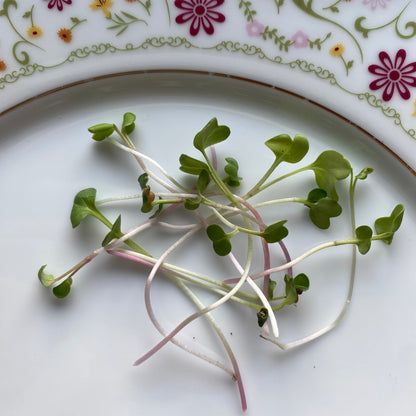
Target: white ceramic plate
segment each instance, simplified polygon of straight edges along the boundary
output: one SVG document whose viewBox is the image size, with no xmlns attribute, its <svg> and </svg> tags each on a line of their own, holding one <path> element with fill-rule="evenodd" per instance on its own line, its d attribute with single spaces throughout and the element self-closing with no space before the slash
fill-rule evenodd
<svg viewBox="0 0 416 416">
<path fill-rule="evenodd" d="M 192 136 L 213 116 L 231 127 L 231 139 L 218 148 L 219 156 L 236 156 L 246 184 L 264 170 L 272 155 L 262 142 L 278 133 L 307 134 L 312 150 L 305 160 L 312 161 L 321 150 L 336 149 L 348 157 L 357 171 L 370 164 L 376 171 L 359 186 L 357 194 L 357 224 L 371 224 L 377 217 L 387 215 L 399 201 L 407 207 L 403 224 L 390 247 L 376 243 L 370 253 L 359 257 L 356 288 L 350 310 L 340 326 L 320 340 L 285 353 L 260 338 L 254 313 L 229 304 L 215 313 L 239 360 L 248 398 L 248 415 L 266 413 L 338 415 L 375 413 L 390 414 L 400 408 L 401 414 L 413 414 L 416 328 L 412 325 L 415 259 L 411 254 L 416 228 L 415 219 L 414 175 L 380 144 L 340 118 L 298 97 L 255 83 L 210 75 L 186 73 L 121 75 L 67 88 L 33 101 L 3 115 L 0 120 L 3 137 L 0 160 L 2 199 L 1 209 L 2 255 L 0 282 L 1 342 L 1 409 L 3 414 L 65 415 L 202 414 L 241 414 L 236 384 L 227 375 L 169 345 L 141 367 L 131 367 L 132 362 L 161 339 L 148 321 L 143 303 L 144 269 L 109 257 L 98 258 L 77 276 L 70 297 L 59 302 L 36 280 L 38 266 L 48 262 L 48 270 L 58 274 L 97 247 L 106 231 L 91 221 L 72 231 L 68 218 L 74 194 L 84 187 L 97 187 L 100 197 L 136 193 L 138 170 L 134 161 L 104 144 L 92 141 L 86 127 L 101 121 L 118 122 L 126 110 L 138 114 L 137 129 L 132 136 L 141 148 L 175 173 L 180 152 L 192 153 Z M 349 277 L 351 249 L 341 247 L 324 252 L 297 269 L 311 277 L 311 291 L 303 295 L 300 304 L 278 314 L 282 341 L 286 342 L 308 334 L 331 322 L 343 306 Z M 314 244 L 350 234 L 347 218 L 336 222 L 332 231 L 323 232 L 311 227 L 302 210 L 294 213 L 288 245 L 293 257 Z M 158 280 L 152 293 L 162 325 L 171 328 L 193 310 L 190 304 L 164 279 Z M 201 256 L 206 242 L 202 237 L 176 255 L 179 264 L 224 274 L 230 269 L 218 267 L 215 256 Z M 185 329 L 181 340 L 222 360 L 224 355 L 209 327 L 202 321 Z M 313 184 L 311 175 L 305 175 L 306 184 L 298 189 L 295 181 L 282 188 L 281 193 L 303 192 Z M 161 237 L 144 239 L 149 251 L 157 251 Z M 136 217 L 136 205 L 120 205 Z"/>
</svg>

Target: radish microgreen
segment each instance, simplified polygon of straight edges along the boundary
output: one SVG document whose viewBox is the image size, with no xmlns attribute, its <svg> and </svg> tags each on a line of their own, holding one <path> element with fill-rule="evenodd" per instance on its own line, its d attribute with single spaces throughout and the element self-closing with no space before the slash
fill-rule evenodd
<svg viewBox="0 0 416 416">
<path fill-rule="evenodd" d="M 368 166 L 354 176 L 350 162 L 341 154 L 333 150 L 325 150 L 312 162 L 279 176 L 275 175 L 281 163 L 296 164 L 304 160 L 309 151 L 309 142 L 305 136 L 280 134 L 266 141 L 265 146 L 274 153 L 275 158 L 271 165 L 254 183 L 246 194 L 241 196 L 234 193 L 240 187 L 239 164 L 234 157 L 225 157 L 224 173 L 218 173 L 215 147 L 229 138 L 231 130 L 213 118 L 194 136 L 193 145 L 202 155 L 203 161 L 182 153 L 179 158 L 179 169 L 182 176 L 186 175 L 186 182 L 176 179 L 154 160 L 137 150 L 129 136 L 135 129 L 136 116 L 129 112 L 124 114 L 120 128 L 115 123 L 99 123 L 88 129 L 95 141 L 105 141 L 135 157 L 142 172 L 138 179 L 141 193 L 132 196 L 111 198 L 97 201 L 97 189 L 91 188 L 83 189 L 76 194 L 70 216 L 72 227 L 78 227 L 87 216 L 99 220 L 108 230 L 99 247 L 74 266 L 57 278 L 45 271 L 46 264 L 39 269 L 38 278 L 45 287 L 50 287 L 57 298 L 64 299 L 71 291 L 74 275 L 97 256 L 105 253 L 150 267 L 145 288 L 145 306 L 150 319 L 162 336 L 161 341 L 133 363 L 138 366 L 170 342 L 227 372 L 237 381 L 242 407 L 246 410 L 246 400 L 241 374 L 234 354 L 224 334 L 210 312 L 230 300 L 253 310 L 262 337 L 285 349 L 304 344 L 324 334 L 336 326 L 344 315 L 351 300 L 356 268 L 356 251 L 363 255 L 369 252 L 375 240 L 391 245 L 395 233 L 400 227 L 404 212 L 404 205 L 396 205 L 390 215 L 376 219 L 373 228 L 367 225 L 355 226 L 355 189 L 358 182 L 366 179 L 374 170 Z M 350 245 L 353 249 L 350 284 L 344 307 L 333 323 L 302 339 L 285 344 L 278 340 L 277 314 L 279 310 L 298 303 L 300 295 L 309 289 L 310 279 L 303 271 L 294 276 L 293 270 L 305 259 L 322 250 L 341 245 Z M 292 259 L 285 243 L 286 238 L 299 238 L 289 233 L 292 218 L 281 218 L 280 204 L 302 204 L 312 223 L 321 230 L 326 230 L 343 212 L 336 184 L 350 177 L 349 204 L 351 234 L 342 239 L 321 243 Z M 150 297 L 150 289 L 158 271 L 164 273 L 196 305 L 196 311 L 170 331 L 166 331 L 157 320 Z M 206 239 L 216 255 L 226 258 L 236 270 L 236 276 L 210 277 L 167 262 L 168 256 L 197 234 Z M 205 317 L 225 348 L 231 367 L 181 343 L 175 337 L 184 327 L 199 317 Z M 280 182 L 288 178 L 312 170 L 317 185 L 305 198 L 291 195 L 285 198 L 266 200 L 252 204 L 249 199 L 263 195 L 263 191 L 272 186 L 278 189 Z M 122 230 L 120 213 L 113 222 L 103 214 L 98 206 L 123 200 L 139 201 L 141 213 L 154 213 L 150 218 L 144 218 L 134 227 L 127 231 Z M 154 257 L 134 240 L 135 236 L 155 226 L 164 227 L 180 234 L 179 238 L 158 257 Z M 232 240 L 236 235 L 246 241 L 244 265 L 240 264 L 233 252 Z M 205 306 L 195 292 L 198 288 L 216 295 L 217 300 Z M 255 242 L 263 253 L 263 268 L 252 270 Z M 183 214 L 188 222 L 180 225 L 170 222 L 170 213 Z M 271 250 L 281 250 L 285 260 L 277 264 L 272 264 Z M 265 222 L 263 208 L 274 205 L 273 218 Z M 279 279 L 285 290 L 276 294 Z"/>
</svg>

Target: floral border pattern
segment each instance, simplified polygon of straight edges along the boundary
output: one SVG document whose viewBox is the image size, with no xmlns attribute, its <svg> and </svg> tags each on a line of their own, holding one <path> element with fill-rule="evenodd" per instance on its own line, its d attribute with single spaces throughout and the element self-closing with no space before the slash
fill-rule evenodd
<svg viewBox="0 0 416 416">
<path fill-rule="evenodd" d="M 122 53 L 145 53 L 149 48 L 168 49 L 209 51 L 224 55 L 235 54 L 311 75 L 378 110 L 410 137 L 416 138 L 415 128 L 411 126 L 416 116 L 416 23 L 416 0 L 396 3 L 389 0 L 336 0 L 320 2 L 312 0 L 165 0 L 157 3 L 151 0 L 92 0 L 80 5 L 71 0 L 43 0 L 29 5 L 17 0 L 4 0 L 0 7 L 0 24 L 4 33 L 0 43 L 0 96 L 7 87 L 34 74 L 56 70 L 85 59 L 100 55 Z M 91 31 L 91 26 L 104 41 L 85 44 L 82 35 Z M 166 27 L 159 30 L 161 36 L 146 37 L 162 16 Z M 52 52 L 56 52 L 56 45 L 65 45 L 69 48 L 59 57 L 51 60 Z M 368 41 L 377 38 L 384 47 L 376 51 Z M 56 19 L 56 28 L 52 30 L 51 15 Z"/>
</svg>

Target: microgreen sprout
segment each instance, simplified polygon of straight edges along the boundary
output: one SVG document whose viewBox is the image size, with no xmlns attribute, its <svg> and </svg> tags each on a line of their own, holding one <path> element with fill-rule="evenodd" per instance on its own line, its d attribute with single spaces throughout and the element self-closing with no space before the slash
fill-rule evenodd
<svg viewBox="0 0 416 416">
<path fill-rule="evenodd" d="M 120 128 L 115 123 L 101 123 L 88 128 L 93 140 L 100 142 L 105 141 L 135 158 L 140 168 L 136 193 L 132 196 L 108 198 L 96 201 L 96 188 L 86 188 L 76 193 L 70 216 L 72 227 L 78 227 L 86 217 L 94 217 L 108 229 L 99 247 L 74 266 L 57 278 L 46 272 L 46 264 L 39 269 L 38 278 L 45 287 L 51 287 L 54 295 L 61 299 L 68 296 L 74 283 L 74 275 L 92 260 L 102 254 L 113 255 L 151 268 L 145 284 L 145 304 L 150 320 L 162 336 L 160 342 L 136 360 L 133 365 L 138 365 L 150 358 L 169 342 L 225 371 L 237 381 L 243 411 L 247 408 L 241 373 L 232 349 L 220 326 L 210 312 L 230 301 L 253 310 L 253 319 L 259 328 L 260 336 L 285 350 L 311 341 L 323 335 L 335 327 L 345 314 L 352 297 L 355 275 L 357 250 L 362 256 L 370 251 L 373 243 L 377 241 L 390 245 L 401 224 L 404 213 L 404 206 L 398 203 L 389 215 L 375 219 L 373 227 L 355 224 L 355 190 L 358 182 L 366 179 L 374 170 L 368 166 L 355 175 L 350 163 L 342 154 L 332 150 L 325 150 L 313 161 L 280 176 L 275 174 L 282 163 L 295 165 L 303 161 L 309 151 L 309 142 L 305 136 L 280 134 L 266 141 L 265 146 L 276 156 L 272 163 L 243 196 L 237 194 L 243 178 L 239 176 L 240 165 L 235 158 L 226 156 L 223 171 L 218 171 L 216 146 L 227 140 L 231 130 L 213 118 L 194 136 L 193 147 L 200 152 L 200 160 L 184 153 L 179 156 L 179 172 L 194 181 L 192 186 L 168 173 L 157 161 L 138 151 L 129 135 L 135 131 L 136 116 L 129 112 L 124 114 Z M 350 284 L 347 297 L 341 311 L 331 324 L 298 340 L 287 343 L 280 342 L 277 320 L 278 311 L 298 303 L 313 281 L 303 270 L 294 272 L 303 260 L 322 250 L 341 245 L 350 245 L 352 249 Z M 286 239 L 297 238 L 291 234 L 291 218 L 282 218 L 279 209 L 280 204 L 301 204 L 313 224 L 321 230 L 326 230 L 344 211 L 338 194 L 337 183 L 350 177 L 349 194 L 349 217 L 351 233 L 343 238 L 320 244 L 292 257 L 285 243 Z M 167 276 L 195 305 L 196 311 L 170 330 L 165 330 L 158 320 L 150 298 L 152 284 L 160 272 Z M 208 242 L 207 249 L 231 262 L 237 273 L 233 276 L 210 277 L 171 263 L 167 259 L 175 251 L 180 251 L 184 243 L 198 234 Z M 231 365 L 224 364 L 181 343 L 176 337 L 187 325 L 200 317 L 206 318 L 224 347 Z M 279 183 L 288 178 L 311 170 L 317 185 L 306 196 L 302 195 L 258 201 L 264 190 L 273 186 L 278 189 Z M 161 256 L 153 256 L 135 240 L 144 230 L 166 228 L 179 234 L 177 240 L 171 245 L 164 248 Z M 129 201 L 136 205 L 138 215 L 143 217 L 138 224 L 127 231 L 123 231 L 121 214 L 114 215 L 114 221 L 101 212 L 101 206 L 119 201 Z M 244 265 L 238 261 L 232 242 L 234 238 L 245 241 L 245 258 Z M 197 288 L 212 293 L 217 299 L 206 306 L 196 293 Z M 263 267 L 254 271 L 255 244 L 263 255 Z M 284 262 L 272 264 L 270 250 L 281 250 Z M 170 213 L 182 213 L 189 221 L 185 224 L 175 224 Z M 261 209 L 275 205 L 273 220 L 266 221 Z M 279 279 L 285 288 L 280 294 L 277 289 Z M 255 197 L 257 201 L 252 203 L 248 200 Z"/>
</svg>

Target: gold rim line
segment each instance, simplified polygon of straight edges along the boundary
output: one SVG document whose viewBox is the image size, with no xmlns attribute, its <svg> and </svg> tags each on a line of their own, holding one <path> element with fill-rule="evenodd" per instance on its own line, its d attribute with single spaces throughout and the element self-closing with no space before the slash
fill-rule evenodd
<svg viewBox="0 0 416 416">
<path fill-rule="evenodd" d="M 397 160 L 412 174 L 416 177 L 416 171 L 397 154 L 384 143 L 371 134 L 363 128 L 342 115 L 315 101 L 301 95 L 274 85 L 260 81 L 235 75 L 217 72 L 182 69 L 152 69 L 148 70 L 140 70 L 119 72 L 97 76 L 80 80 L 57 87 L 36 95 L 0 112 L 0 117 L 7 113 L 12 111 L 26 104 L 34 101 L 38 99 L 69 88 L 83 84 L 110 78 L 133 75 L 162 73 L 166 74 L 173 73 L 205 75 L 224 78 L 229 78 L 235 80 L 246 82 L 275 90 L 306 101 L 315 106 L 324 110 L 356 128 L 367 136 L 378 145 L 380 146 Z"/>
</svg>

